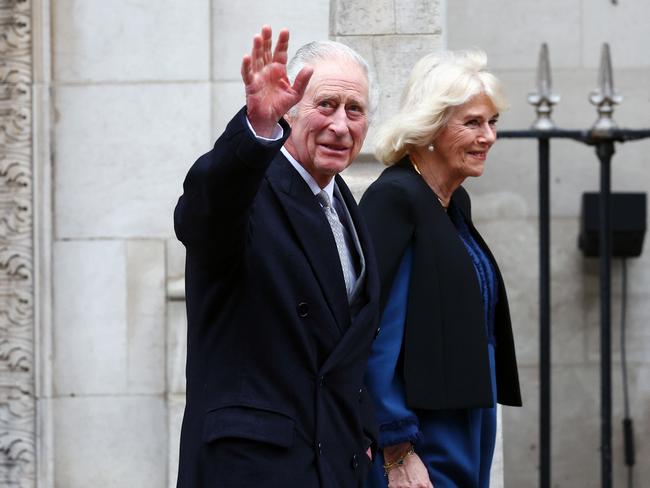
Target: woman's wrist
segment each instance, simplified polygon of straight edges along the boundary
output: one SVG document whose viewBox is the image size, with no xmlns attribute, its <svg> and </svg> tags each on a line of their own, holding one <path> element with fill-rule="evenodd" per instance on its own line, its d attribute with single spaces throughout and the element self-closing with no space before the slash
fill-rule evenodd
<svg viewBox="0 0 650 488">
<path fill-rule="evenodd" d="M 384 450 L 384 462 L 383 467 L 386 478 L 388 477 L 390 472 L 394 469 L 404 466 L 407 458 L 415 453 L 412 444 L 408 442 L 397 444 L 397 445 L 385 447 Z"/>
<path fill-rule="evenodd" d="M 413 447 L 411 442 L 406 441 L 401 443 L 389 446 L 385 446 L 383 450 L 384 464 L 390 464 L 405 456 L 408 452 Z"/>
</svg>

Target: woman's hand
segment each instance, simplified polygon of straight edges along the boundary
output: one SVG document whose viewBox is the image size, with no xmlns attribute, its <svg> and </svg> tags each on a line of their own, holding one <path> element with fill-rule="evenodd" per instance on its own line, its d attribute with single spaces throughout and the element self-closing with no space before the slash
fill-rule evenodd
<svg viewBox="0 0 650 488">
<path fill-rule="evenodd" d="M 418 455 L 414 452 L 408 453 L 412 446 L 410 443 L 404 443 L 393 446 L 384 449 L 384 461 L 387 466 L 402 458 L 402 464 L 391 467 L 388 473 L 388 488 L 433 488 L 426 467 Z"/>
<path fill-rule="evenodd" d="M 391 469 L 388 475 L 388 488 L 434 488 L 429 478 L 427 469 L 418 455 L 415 453 L 404 459 L 404 464 Z"/>
</svg>

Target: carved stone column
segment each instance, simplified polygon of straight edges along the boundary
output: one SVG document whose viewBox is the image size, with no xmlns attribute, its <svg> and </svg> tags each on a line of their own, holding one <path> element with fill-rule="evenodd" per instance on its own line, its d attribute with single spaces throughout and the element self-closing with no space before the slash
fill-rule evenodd
<svg viewBox="0 0 650 488">
<path fill-rule="evenodd" d="M 32 194 L 32 124 L 31 120 L 32 102 L 31 94 L 32 74 L 31 26 L 30 22 L 31 4 L 30 0 L 0 0 L 0 487 L 33 487 L 35 483 L 35 437 L 33 264 L 34 260 Z"/>
</svg>

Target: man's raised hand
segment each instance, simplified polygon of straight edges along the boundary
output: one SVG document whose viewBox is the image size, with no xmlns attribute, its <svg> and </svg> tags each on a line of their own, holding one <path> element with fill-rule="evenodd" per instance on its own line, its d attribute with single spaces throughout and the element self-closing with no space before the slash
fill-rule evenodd
<svg viewBox="0 0 650 488">
<path fill-rule="evenodd" d="M 270 26 L 264 24 L 260 33 L 254 37 L 251 54 L 243 57 L 241 68 L 241 74 L 245 85 L 247 112 L 247 116 L 257 135 L 264 137 L 268 137 L 272 135 L 277 123 L 283 115 L 301 99 L 303 95 L 313 71 L 312 67 L 305 67 L 298 73 L 292 87 L 289 81 L 286 70 L 289 33 L 288 29 L 283 29 L 279 34 L 273 54 L 271 54 L 272 42 L 272 32 Z"/>
</svg>

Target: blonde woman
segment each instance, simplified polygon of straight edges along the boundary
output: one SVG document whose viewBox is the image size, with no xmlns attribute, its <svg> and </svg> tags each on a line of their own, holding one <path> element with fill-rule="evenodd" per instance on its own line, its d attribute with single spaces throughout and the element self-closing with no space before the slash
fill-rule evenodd
<svg viewBox="0 0 650 488">
<path fill-rule="evenodd" d="M 487 56 L 480 52 L 448 52 L 426 56 L 415 65 L 402 97 L 400 112 L 379 129 L 376 155 L 388 167 L 365 193 L 360 204 L 375 245 L 380 274 L 382 317 L 381 330 L 374 344 L 366 376 L 368 389 L 374 401 L 380 428 L 379 448 L 368 487 L 488 488 L 496 431 L 496 402 L 508 405 L 522 405 L 510 318 L 504 283 L 493 255 L 472 222 L 469 196 L 461 185 L 466 178 L 482 176 L 490 149 L 495 142 L 497 121 L 506 104 L 498 79 L 485 70 Z"/>
</svg>

